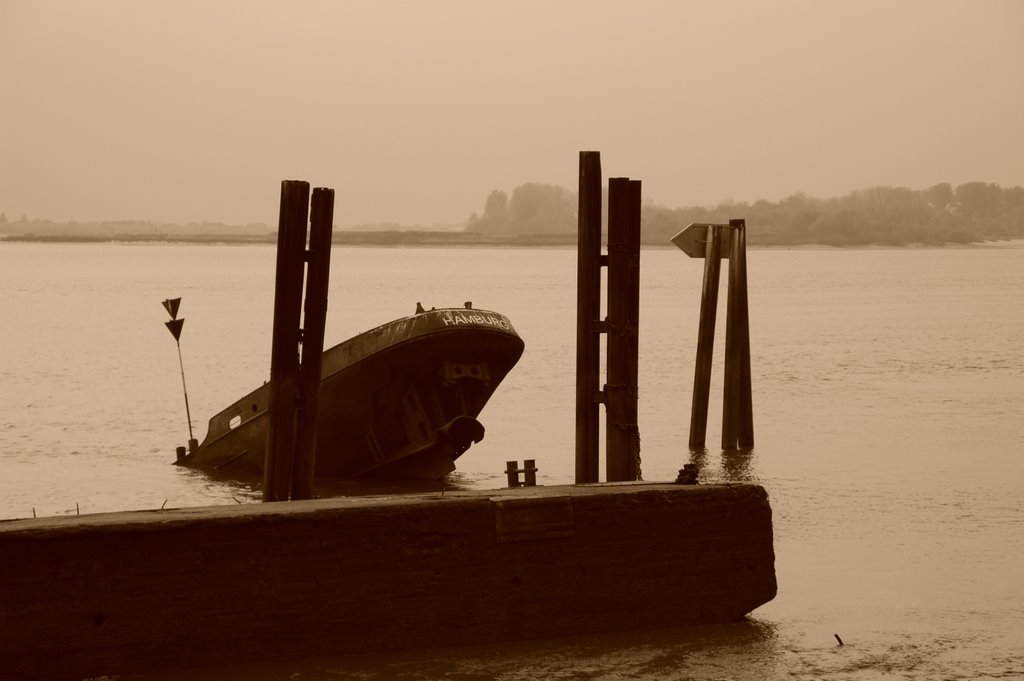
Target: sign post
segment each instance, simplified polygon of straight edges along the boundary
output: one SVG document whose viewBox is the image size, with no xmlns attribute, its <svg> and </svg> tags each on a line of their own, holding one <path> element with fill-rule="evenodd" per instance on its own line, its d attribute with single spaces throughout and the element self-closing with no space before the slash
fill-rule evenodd
<svg viewBox="0 0 1024 681">
<path fill-rule="evenodd" d="M 701 450 L 705 448 L 710 379 L 719 284 L 720 259 L 730 259 L 728 282 L 726 332 L 725 384 L 723 403 L 722 450 L 753 449 L 752 401 L 745 243 L 745 220 L 737 219 L 726 224 L 692 223 L 670 240 L 690 258 L 705 258 L 705 266 L 700 313 L 689 439 L 690 451 Z"/>
<path fill-rule="evenodd" d="M 189 453 L 193 451 L 198 447 L 198 443 L 193 434 L 183 367 L 182 357 L 180 347 L 180 337 L 184 322 L 184 318 L 178 319 L 177 314 L 181 301 L 181 297 L 172 299 L 165 299 L 162 304 L 171 317 L 171 321 L 165 322 L 166 326 L 176 341 L 179 359 L 179 365 L 181 369 L 181 373 L 189 433 L 188 448 Z"/>
</svg>

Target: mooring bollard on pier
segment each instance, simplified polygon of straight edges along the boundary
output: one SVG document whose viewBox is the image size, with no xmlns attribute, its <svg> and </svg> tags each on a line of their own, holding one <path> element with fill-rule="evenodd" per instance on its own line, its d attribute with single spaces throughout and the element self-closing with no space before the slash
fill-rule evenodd
<svg viewBox="0 0 1024 681">
<path fill-rule="evenodd" d="M 538 470 L 535 464 L 535 460 L 524 460 L 523 468 L 518 468 L 518 461 L 507 461 L 505 473 L 507 474 L 508 487 L 512 488 L 524 486 L 531 487 L 536 485 L 536 474 Z M 524 474 L 524 480 L 520 482 L 519 477 L 520 472 Z"/>
</svg>

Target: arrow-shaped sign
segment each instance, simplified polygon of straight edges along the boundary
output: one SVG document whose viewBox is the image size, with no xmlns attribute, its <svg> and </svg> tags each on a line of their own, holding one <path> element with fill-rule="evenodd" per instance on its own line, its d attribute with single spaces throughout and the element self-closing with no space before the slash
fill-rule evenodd
<svg viewBox="0 0 1024 681">
<path fill-rule="evenodd" d="M 691 258 L 705 258 L 707 238 L 709 227 L 722 227 L 721 258 L 728 258 L 731 247 L 731 237 L 732 231 L 729 224 L 691 223 L 670 240 L 674 244 Z"/>
<path fill-rule="evenodd" d="M 177 319 L 177 313 L 181 301 L 181 297 L 173 299 L 165 299 L 162 304 L 170 315 L 172 319 Z"/>
</svg>

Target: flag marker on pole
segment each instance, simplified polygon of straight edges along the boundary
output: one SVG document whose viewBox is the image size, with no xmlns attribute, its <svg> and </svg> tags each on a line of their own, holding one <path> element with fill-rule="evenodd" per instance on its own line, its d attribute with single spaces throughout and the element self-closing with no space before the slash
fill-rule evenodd
<svg viewBox="0 0 1024 681">
<path fill-rule="evenodd" d="M 193 451 L 197 448 L 198 443 L 193 436 L 192 426 L 188 401 L 186 384 L 180 347 L 180 337 L 184 322 L 184 319 L 177 319 L 177 313 L 180 305 L 181 297 L 172 299 L 166 299 L 161 303 L 171 317 L 171 321 L 164 323 L 176 341 L 178 352 L 186 410 L 186 415 L 188 420 L 189 438 L 189 452 Z"/>
</svg>

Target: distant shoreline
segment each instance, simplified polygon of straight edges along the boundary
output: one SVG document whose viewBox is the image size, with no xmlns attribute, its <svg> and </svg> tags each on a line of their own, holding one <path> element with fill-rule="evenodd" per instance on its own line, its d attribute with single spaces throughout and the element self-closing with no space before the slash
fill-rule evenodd
<svg viewBox="0 0 1024 681">
<path fill-rule="evenodd" d="M 356 231 L 335 230 L 332 237 L 332 245 L 382 246 L 576 246 L 576 234 L 536 235 L 487 235 L 469 232 L 387 231 Z M 218 234 L 120 234 L 108 235 L 86 234 L 36 234 L 0 235 L 0 241 L 32 243 L 162 243 L 225 244 L 275 244 L 277 240 L 276 232 L 260 235 Z"/>
<path fill-rule="evenodd" d="M 398 247 L 576 247 L 576 234 L 534 235 L 486 235 L 468 232 L 387 231 L 352 231 L 338 230 L 333 233 L 332 246 Z M 117 243 L 259 245 L 272 245 L 277 243 L 277 234 L 269 233 L 260 235 L 220 234 L 123 234 L 109 235 L 87 234 L 36 234 L 0 235 L 0 242 L 56 244 L 95 243 Z M 754 248 L 816 250 L 899 250 L 921 248 L 977 248 L 1024 247 L 1024 239 L 991 240 L 963 243 L 917 243 L 900 245 L 878 244 L 841 245 L 817 243 L 788 243 L 775 239 L 756 239 L 748 236 L 748 246 Z M 646 248 L 675 248 L 670 241 L 645 241 L 642 245 Z"/>
</svg>

